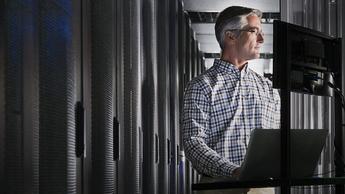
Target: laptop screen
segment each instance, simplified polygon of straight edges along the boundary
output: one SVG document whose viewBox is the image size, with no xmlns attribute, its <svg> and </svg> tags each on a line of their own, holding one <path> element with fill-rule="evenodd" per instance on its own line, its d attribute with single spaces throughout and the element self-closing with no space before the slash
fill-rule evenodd
<svg viewBox="0 0 345 194">
<path fill-rule="evenodd" d="M 246 156 L 241 166 L 241 170 L 240 179 L 251 180 L 274 178 L 279 178 L 281 169 L 280 168 L 281 161 L 280 146 L 281 134 L 279 129 L 254 129 L 251 135 Z M 328 134 L 328 130 L 320 129 L 291 129 L 290 134 L 291 144 L 291 177 L 296 178 L 311 177 L 313 174 L 326 140 Z"/>
</svg>

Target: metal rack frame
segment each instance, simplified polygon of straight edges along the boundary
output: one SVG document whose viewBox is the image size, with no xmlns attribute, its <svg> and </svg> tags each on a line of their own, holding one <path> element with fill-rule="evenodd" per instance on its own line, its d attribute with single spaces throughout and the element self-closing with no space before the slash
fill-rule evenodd
<svg viewBox="0 0 345 194">
<path fill-rule="evenodd" d="M 345 183 L 344 168 L 336 164 L 341 163 L 341 158 L 335 158 L 336 170 L 336 177 L 332 178 L 314 178 L 292 179 L 290 173 L 291 168 L 290 159 L 291 158 L 290 153 L 290 101 L 291 85 L 290 81 L 291 63 L 291 47 L 288 43 L 291 37 L 289 31 L 294 30 L 311 35 L 330 40 L 334 39 L 325 34 L 281 21 L 274 21 L 274 31 L 279 33 L 279 37 L 274 35 L 274 44 L 287 45 L 279 47 L 279 52 L 274 52 L 274 62 L 280 62 L 279 68 L 274 68 L 274 74 L 273 81 L 274 87 L 280 89 L 281 99 L 281 178 L 279 179 L 256 180 L 250 181 L 228 181 L 209 183 L 192 184 L 192 190 L 212 190 L 232 188 L 267 187 L 280 187 L 281 194 L 290 194 L 292 186 L 319 185 L 335 185 L 336 190 L 336 194 L 344 194 L 344 187 Z M 335 94 L 335 140 L 334 144 L 338 148 L 338 152 L 343 153 L 343 135 L 341 99 Z M 342 72 L 341 65 L 341 41 L 337 40 L 339 44 L 334 45 L 337 52 L 334 52 L 334 64 L 331 69 L 335 72 Z M 341 77 L 338 76 L 335 82 L 338 87 L 342 89 Z M 278 49 L 277 45 L 273 46 Z"/>
</svg>

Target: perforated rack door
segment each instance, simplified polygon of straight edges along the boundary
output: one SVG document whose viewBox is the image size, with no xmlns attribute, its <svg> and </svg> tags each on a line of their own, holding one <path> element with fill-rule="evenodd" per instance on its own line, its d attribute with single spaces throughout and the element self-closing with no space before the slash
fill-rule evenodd
<svg viewBox="0 0 345 194">
<path fill-rule="evenodd" d="M 75 67 L 73 61 L 71 16 L 72 18 L 72 2 L 67 0 L 47 0 L 39 2 L 38 8 L 39 36 L 39 104 L 40 108 L 39 113 L 39 193 L 48 193 L 52 192 L 61 193 L 76 193 L 76 167 L 75 144 L 75 101 L 76 97 L 75 78 Z"/>
<path fill-rule="evenodd" d="M 158 184 L 159 180 L 158 175 L 159 151 L 158 126 L 158 86 L 157 41 L 157 18 L 158 16 L 156 6 L 158 0 L 142 0 L 143 10 L 142 12 L 143 16 L 143 23 L 146 25 L 142 25 L 143 34 L 142 47 L 142 59 L 143 57 L 142 66 L 143 70 L 142 75 L 143 75 L 142 82 L 142 101 L 144 102 L 142 105 L 142 112 L 143 150 L 143 176 L 142 185 L 144 194 L 158 194 Z"/>
<path fill-rule="evenodd" d="M 141 9 L 143 5 L 141 0 L 130 0 L 128 1 L 123 1 L 124 5 L 124 26 L 123 30 L 124 36 L 123 48 L 124 54 L 123 66 L 124 74 L 123 82 L 124 90 L 124 97 L 123 101 L 124 109 L 124 122 L 123 126 L 124 150 L 123 161 L 124 163 L 122 175 L 124 184 L 124 193 L 142 193 L 142 160 L 143 162 L 142 149 L 143 136 L 141 115 L 142 113 L 141 105 L 142 97 L 141 93 L 142 81 L 142 23 L 141 18 L 142 14 Z"/>
<path fill-rule="evenodd" d="M 113 193 L 115 188 L 114 171 L 113 144 L 113 119 L 114 115 L 113 110 L 113 93 L 114 88 L 113 84 L 114 74 L 114 50 L 114 27 L 115 23 L 114 16 L 114 1 L 107 0 L 105 1 L 90 1 L 91 17 L 91 158 L 92 162 L 91 179 L 91 193 Z"/>
</svg>

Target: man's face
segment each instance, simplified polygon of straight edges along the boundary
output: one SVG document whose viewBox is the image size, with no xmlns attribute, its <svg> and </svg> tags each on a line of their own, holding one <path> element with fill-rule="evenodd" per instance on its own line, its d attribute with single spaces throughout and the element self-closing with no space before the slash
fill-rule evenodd
<svg viewBox="0 0 345 194">
<path fill-rule="evenodd" d="M 255 15 L 253 15 L 247 17 L 248 23 L 248 25 L 243 28 L 243 30 L 237 40 L 236 43 L 238 57 L 244 60 L 247 60 L 256 59 L 260 57 L 260 48 L 264 40 L 262 32 L 261 22 L 260 18 Z M 244 30 L 248 30 L 249 31 L 244 31 Z"/>
</svg>

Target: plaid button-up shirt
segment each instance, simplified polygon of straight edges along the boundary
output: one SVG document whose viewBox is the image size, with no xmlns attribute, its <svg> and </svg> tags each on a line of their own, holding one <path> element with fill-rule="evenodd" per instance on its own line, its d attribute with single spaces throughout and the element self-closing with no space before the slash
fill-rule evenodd
<svg viewBox="0 0 345 194">
<path fill-rule="evenodd" d="M 280 128 L 280 99 L 278 91 L 272 88 L 272 84 L 270 80 L 259 75 L 245 66 L 241 72 L 230 63 L 216 59 L 213 66 L 208 70 L 188 83 L 185 92 L 183 114 L 183 142 L 187 158 L 191 161 L 194 168 L 200 173 L 216 177 L 231 176 L 234 169 L 240 166 L 244 158 L 249 141 L 251 131 L 255 128 Z"/>
</svg>

